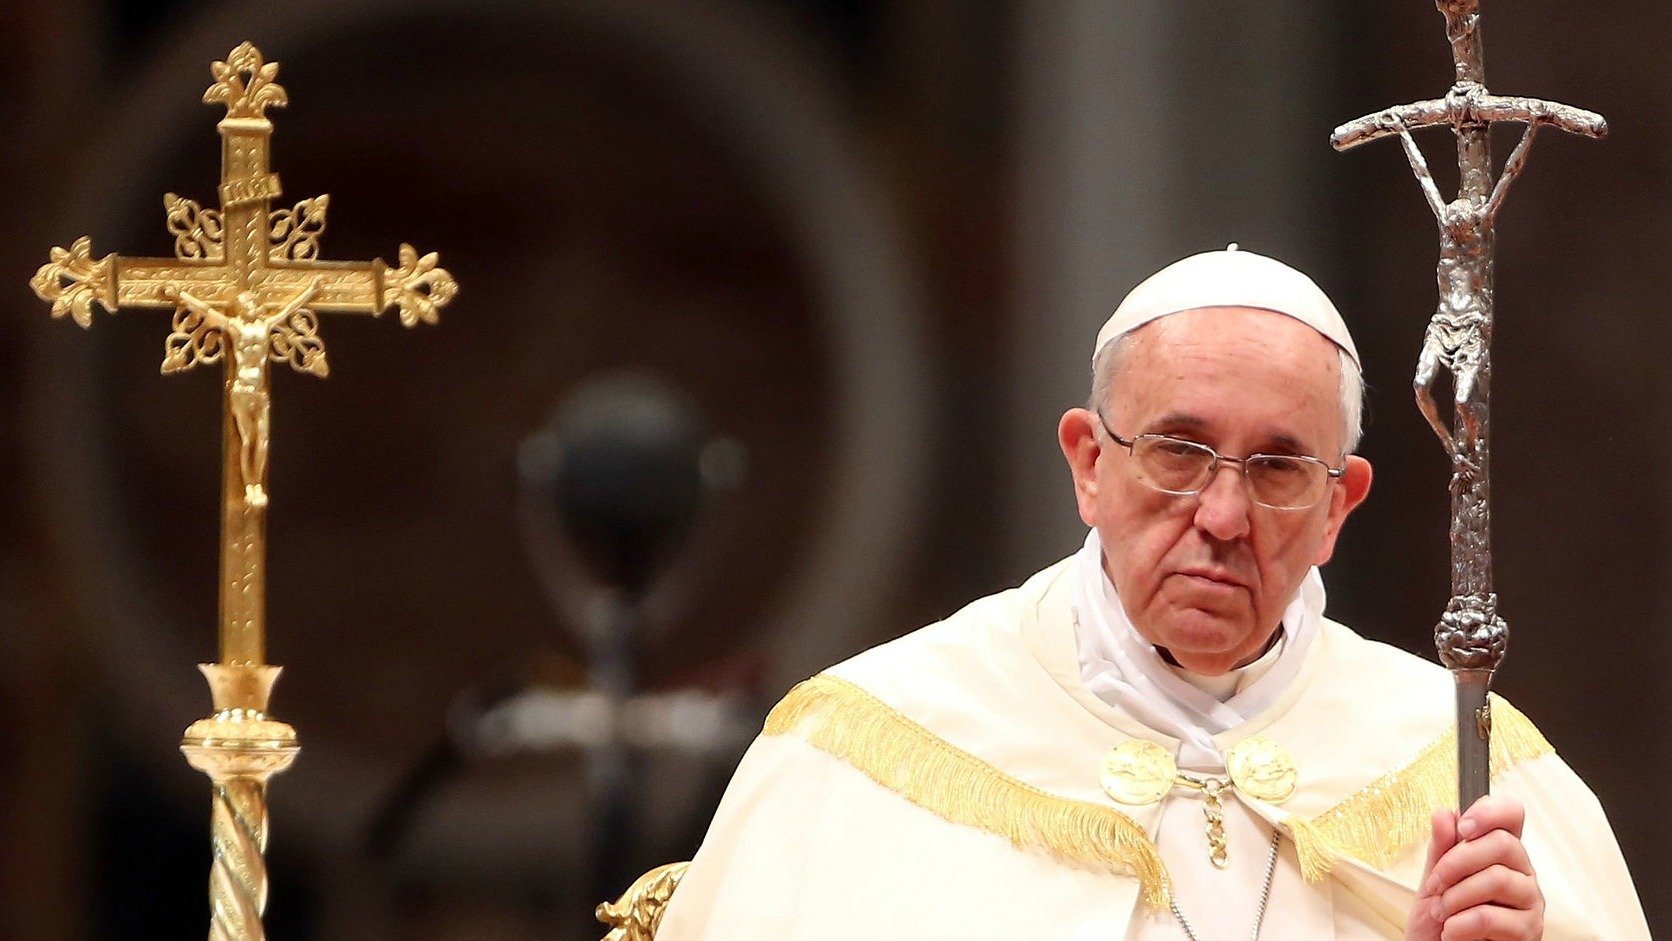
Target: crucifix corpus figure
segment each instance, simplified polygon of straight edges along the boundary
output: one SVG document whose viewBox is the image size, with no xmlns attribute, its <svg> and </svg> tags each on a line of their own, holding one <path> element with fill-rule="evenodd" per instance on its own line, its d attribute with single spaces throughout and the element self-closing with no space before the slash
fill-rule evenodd
<svg viewBox="0 0 1672 941">
<path fill-rule="evenodd" d="M 1491 324 L 1482 289 L 1490 280 L 1487 244 L 1497 212 L 1509 187 L 1525 165 L 1528 147 L 1540 123 L 1532 118 L 1485 201 L 1478 201 L 1463 194 L 1449 201 L 1443 200 L 1421 152 L 1400 118 L 1391 111 L 1382 116 L 1386 124 L 1397 131 L 1409 162 L 1439 225 L 1440 255 L 1436 270 L 1440 302 L 1425 332 L 1413 385 L 1421 412 L 1451 456 L 1456 467 L 1457 485 L 1462 485 L 1479 470 L 1469 459 L 1477 447 L 1482 412 L 1477 397 L 1477 385 L 1489 345 Z M 1442 365 L 1452 376 L 1454 419 L 1461 428 L 1449 427 L 1439 414 L 1432 392 L 1437 372 Z"/>
<path fill-rule="evenodd" d="M 181 304 L 173 336 L 189 336 L 202 329 L 218 330 L 231 345 L 232 361 L 227 388 L 228 405 L 238 436 L 244 500 L 249 506 L 266 506 L 265 482 L 270 431 L 270 401 L 267 361 L 290 359 L 289 352 L 297 353 L 292 363 L 297 370 L 323 377 L 329 373 L 324 348 L 316 340 L 317 320 L 304 306 L 318 293 L 318 279 L 280 308 L 266 313 L 274 305 L 262 304 L 252 292 L 241 292 L 231 301 L 231 316 L 174 285 L 168 290 Z M 165 359 L 163 372 L 173 372 L 215 357 L 201 356 L 192 361 L 183 357 Z M 188 348 L 171 346 L 171 350 Z"/>
</svg>

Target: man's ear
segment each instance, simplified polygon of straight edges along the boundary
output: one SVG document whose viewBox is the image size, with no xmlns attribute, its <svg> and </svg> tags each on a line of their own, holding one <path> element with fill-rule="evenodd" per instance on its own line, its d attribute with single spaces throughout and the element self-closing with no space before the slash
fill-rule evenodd
<svg viewBox="0 0 1672 941">
<path fill-rule="evenodd" d="M 1331 494 L 1328 522 L 1314 564 L 1322 565 L 1330 558 L 1341 529 L 1347 516 L 1366 499 L 1371 488 L 1373 476 L 1372 468 L 1368 460 L 1357 455 L 1349 455 L 1346 459 L 1342 476 Z"/>
<path fill-rule="evenodd" d="M 1072 474 L 1077 505 L 1083 522 L 1090 527 L 1096 525 L 1096 500 L 1098 493 L 1096 462 L 1101 450 L 1095 435 L 1095 417 L 1086 408 L 1073 408 L 1064 413 L 1059 423 L 1059 442 Z"/>
</svg>

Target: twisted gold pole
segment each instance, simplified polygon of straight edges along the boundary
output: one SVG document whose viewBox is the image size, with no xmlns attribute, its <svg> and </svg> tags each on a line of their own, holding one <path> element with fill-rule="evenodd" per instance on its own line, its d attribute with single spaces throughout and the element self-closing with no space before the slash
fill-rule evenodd
<svg viewBox="0 0 1672 941">
<path fill-rule="evenodd" d="M 254 664 L 201 664 L 200 668 L 209 680 L 216 710 L 215 714 L 188 727 L 181 747 L 189 762 L 210 777 L 215 787 L 212 811 L 213 861 L 209 884 L 211 910 L 210 941 L 263 941 L 262 919 L 269 891 L 264 855 L 267 841 L 266 783 L 269 777 L 291 765 L 299 748 L 291 726 L 265 717 L 264 710 L 280 667 Z"/>
</svg>

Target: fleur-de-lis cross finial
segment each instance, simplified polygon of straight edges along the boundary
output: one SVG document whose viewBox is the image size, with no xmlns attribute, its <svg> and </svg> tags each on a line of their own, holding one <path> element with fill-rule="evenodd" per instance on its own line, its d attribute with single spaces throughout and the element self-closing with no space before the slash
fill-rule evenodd
<svg viewBox="0 0 1672 941">
<path fill-rule="evenodd" d="M 229 118 L 264 118 L 267 107 L 283 107 L 288 104 L 288 94 L 276 81 L 278 62 L 265 62 L 261 52 L 249 42 L 244 42 L 231 51 L 227 59 L 214 61 L 210 66 L 216 81 L 204 92 L 203 100 L 206 104 L 221 103 L 226 106 Z"/>
</svg>

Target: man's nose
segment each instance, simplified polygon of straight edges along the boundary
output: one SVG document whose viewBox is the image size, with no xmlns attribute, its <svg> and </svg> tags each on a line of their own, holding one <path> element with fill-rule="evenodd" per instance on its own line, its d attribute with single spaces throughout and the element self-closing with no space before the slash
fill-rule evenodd
<svg viewBox="0 0 1672 941">
<path fill-rule="evenodd" d="M 1205 488 L 1200 492 L 1194 521 L 1196 526 L 1214 538 L 1224 542 L 1249 535 L 1252 505 L 1240 466 L 1226 462 L 1219 465 Z"/>
</svg>

